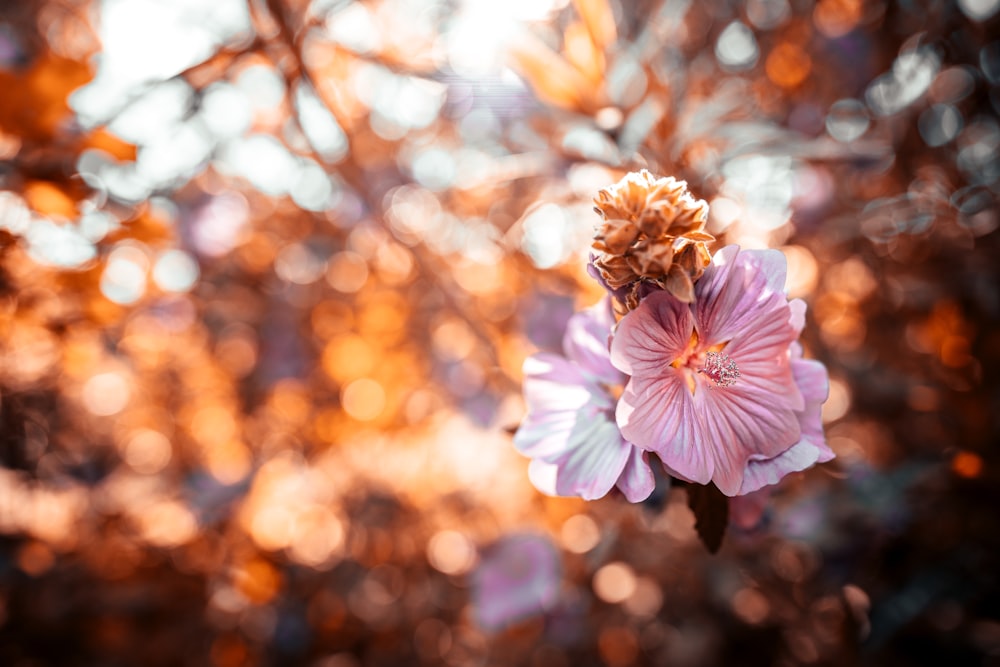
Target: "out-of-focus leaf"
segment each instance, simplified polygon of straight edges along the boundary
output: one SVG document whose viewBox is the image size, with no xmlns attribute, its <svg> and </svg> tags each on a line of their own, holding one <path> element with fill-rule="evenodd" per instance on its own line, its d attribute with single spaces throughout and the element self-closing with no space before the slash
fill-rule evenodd
<svg viewBox="0 0 1000 667">
<path fill-rule="evenodd" d="M 583 75 L 579 71 L 543 42 L 534 36 L 523 33 L 512 46 L 510 52 L 514 67 L 528 82 L 538 97 L 542 100 L 568 110 L 586 110 L 596 107 L 594 102 L 596 93 Z"/>
<path fill-rule="evenodd" d="M 619 147 L 622 153 L 626 155 L 633 153 L 644 143 L 649 135 L 661 120 L 666 112 L 662 103 L 654 99 L 648 99 L 633 110 L 626 120 L 619 136 Z"/>
<path fill-rule="evenodd" d="M 564 52 L 568 60 L 574 65 L 596 86 L 601 86 L 605 66 L 604 53 L 596 47 L 586 27 L 580 22 L 573 22 L 566 28 L 564 36 Z"/>
<path fill-rule="evenodd" d="M 615 42 L 617 34 L 613 12 L 607 0 L 574 0 L 574 6 L 587 28 L 596 47 L 602 51 L 606 51 L 607 47 Z"/>
</svg>

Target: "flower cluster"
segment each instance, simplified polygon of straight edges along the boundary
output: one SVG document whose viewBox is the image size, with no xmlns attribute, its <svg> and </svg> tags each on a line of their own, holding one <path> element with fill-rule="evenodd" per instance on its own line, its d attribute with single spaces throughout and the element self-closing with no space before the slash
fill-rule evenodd
<svg viewBox="0 0 1000 667">
<path fill-rule="evenodd" d="M 524 387 L 528 412 L 514 439 L 515 446 L 532 460 L 529 471 L 533 483 L 545 493 L 594 499 L 617 487 L 634 503 L 650 495 L 655 484 L 649 456 L 654 455 L 669 475 L 691 483 L 715 485 L 726 496 L 741 496 L 779 482 L 786 475 L 834 458 L 823 435 L 820 411 L 828 393 L 828 375 L 822 363 L 804 358 L 797 340 L 805 322 L 805 302 L 785 296 L 786 263 L 777 250 L 743 250 L 733 245 L 722 248 L 704 265 L 661 262 L 654 278 L 637 271 L 629 283 L 607 275 L 608 256 L 623 258 L 631 268 L 651 243 L 680 244 L 681 249 L 703 246 L 704 203 L 694 206 L 684 184 L 670 179 L 654 179 L 644 170 L 601 192 L 595 203 L 605 219 L 595 236 L 596 264 L 610 297 L 571 318 L 564 338 L 563 355 L 539 354 L 526 360 Z M 630 283 L 624 316 L 616 323 L 611 304 Z M 670 275 L 683 271 L 691 282 L 691 291 L 672 289 Z"/>
</svg>

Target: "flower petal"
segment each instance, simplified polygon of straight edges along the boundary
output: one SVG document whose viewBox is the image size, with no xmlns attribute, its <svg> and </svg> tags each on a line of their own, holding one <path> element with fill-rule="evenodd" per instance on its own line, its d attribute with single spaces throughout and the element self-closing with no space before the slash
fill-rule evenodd
<svg viewBox="0 0 1000 667">
<path fill-rule="evenodd" d="M 694 481 L 688 478 L 684 475 L 668 466 L 667 464 L 663 463 L 661 458 L 661 465 L 665 472 L 670 476 L 685 482 L 694 483 Z"/>
<path fill-rule="evenodd" d="M 556 481 L 556 493 L 561 496 L 579 496 L 586 500 L 593 500 L 604 496 L 615 484 L 625 467 L 631 448 L 622 438 L 617 426 L 612 422 L 602 419 L 592 419 L 569 437 L 564 455 L 549 460 L 558 466 Z"/>
<path fill-rule="evenodd" d="M 763 250 L 743 250 L 739 256 L 753 272 L 761 274 L 766 278 L 768 289 L 774 292 L 784 293 L 787 274 L 787 260 L 784 254 L 774 249 L 765 249 Z"/>
<path fill-rule="evenodd" d="M 777 457 L 761 460 L 750 460 L 746 466 L 741 486 L 738 491 L 739 495 L 743 495 L 777 483 L 789 473 L 802 471 L 810 467 L 819 461 L 821 450 L 808 440 L 804 439 Z"/>
<path fill-rule="evenodd" d="M 560 454 L 565 450 L 566 442 L 581 417 L 580 412 L 588 407 L 590 415 L 612 407 L 611 397 L 599 394 L 597 387 L 591 384 L 578 367 L 565 359 L 554 354 L 542 353 L 528 358 L 524 365 L 525 378 L 523 383 L 528 412 L 513 439 L 514 446 L 523 454 L 532 457 L 549 457 Z"/>
<path fill-rule="evenodd" d="M 635 503 L 643 501 L 652 493 L 656 484 L 654 475 L 648 461 L 648 454 L 636 447 L 632 446 L 624 469 L 618 479 L 616 484 L 629 502 Z"/>
<path fill-rule="evenodd" d="M 770 458 L 781 454 L 800 439 L 800 427 L 796 412 L 785 406 L 775 405 L 768 395 L 737 385 L 729 388 L 712 388 L 696 392 L 695 399 L 697 414 L 702 415 L 705 445 L 711 449 L 715 464 L 712 479 L 725 495 L 732 496 L 739 493 L 745 467 L 752 457 Z"/>
<path fill-rule="evenodd" d="M 752 333 L 756 339 L 756 330 L 760 324 L 776 319 L 787 325 L 790 318 L 786 299 L 778 282 L 783 283 L 785 275 L 785 258 L 779 251 L 739 251 L 738 246 L 728 246 L 717 253 L 696 286 L 695 316 L 700 337 L 713 343 L 727 342 L 741 334 Z M 775 341 L 769 338 L 757 344 L 768 349 Z M 789 325 L 788 340 L 794 339 L 794 335 Z"/>
<path fill-rule="evenodd" d="M 623 436 L 640 448 L 657 453 L 665 465 L 690 481 L 705 484 L 711 479 L 714 468 L 714 459 L 702 436 L 702 430 L 691 395 L 682 376 L 673 368 L 666 366 L 655 376 L 633 376 L 625 388 L 616 410 L 616 418 Z"/>
<path fill-rule="evenodd" d="M 551 496 L 557 496 L 556 485 L 556 481 L 558 470 L 558 466 L 538 459 L 534 459 L 529 462 L 528 473 L 529 479 L 536 489 L 545 494 Z"/>
<path fill-rule="evenodd" d="M 825 367 L 822 363 L 813 360 L 793 359 L 792 366 L 796 384 L 800 387 L 806 402 L 805 408 L 799 415 L 803 440 L 808 440 L 819 452 L 817 462 L 825 462 L 833 459 L 836 454 L 826 445 L 822 422 L 822 405 L 829 395 L 829 378 Z"/>
<path fill-rule="evenodd" d="M 527 358 L 523 365 L 525 398 L 529 411 L 574 410 L 594 399 L 594 385 L 581 371 L 578 367 L 562 357 L 549 353 L 540 353 Z"/>
<path fill-rule="evenodd" d="M 788 305 L 790 310 L 790 322 L 795 332 L 796 337 L 801 333 L 805 325 L 805 316 L 807 308 L 806 303 L 801 299 L 796 298 L 789 301 Z"/>
<path fill-rule="evenodd" d="M 684 351 L 689 341 L 694 325 L 690 308 L 665 291 L 650 293 L 637 307 L 619 322 L 611 343 L 611 360 L 615 367 L 627 374 L 655 374 L 668 365 Z"/>
<path fill-rule="evenodd" d="M 792 358 L 791 367 L 795 381 L 801 392 L 807 404 L 816 404 L 820 405 L 825 402 L 829 394 L 829 378 L 825 367 L 821 362 L 799 358 Z"/>
<path fill-rule="evenodd" d="M 822 427 L 821 406 L 828 396 L 829 387 L 828 374 L 821 362 L 801 359 L 801 348 L 796 344 L 793 351 L 792 370 L 796 384 L 800 389 L 805 401 L 805 409 L 797 414 L 801 429 L 801 438 L 795 445 L 779 455 L 771 458 L 753 458 L 748 462 L 739 492 L 742 495 L 778 482 L 787 474 L 804 470 L 816 464 L 832 460 L 836 455 L 826 444 Z"/>
<path fill-rule="evenodd" d="M 696 308 L 697 325 L 706 345 L 728 342 L 724 351 L 739 367 L 741 373 L 740 386 L 754 386 L 766 394 L 783 409 L 801 410 L 804 406 L 803 400 L 792 378 L 788 361 L 789 349 L 797 334 L 792 322 L 793 315 L 783 293 L 771 291 L 766 282 L 767 276 L 758 269 L 754 261 L 741 261 L 742 255 L 729 270 L 729 282 L 717 286 L 716 292 L 702 292 Z M 719 308 L 719 303 L 726 303 L 725 308 Z M 772 272 L 782 273 L 777 269 L 771 268 Z"/>
<path fill-rule="evenodd" d="M 618 324 L 611 346 L 611 364 L 631 376 L 616 409 L 616 420 L 623 436 L 639 448 L 659 454 L 665 468 L 680 477 L 702 484 L 712 481 L 725 495 L 734 496 L 779 480 L 783 474 L 834 456 L 823 440 L 820 407 L 827 393 L 827 378 L 822 364 L 804 361 L 795 341 L 804 324 L 805 304 L 798 300 L 789 303 L 783 291 L 787 270 L 785 257 L 778 251 L 741 251 L 734 245 L 718 251 L 696 287 L 696 302 L 688 308 L 665 291 L 649 295 Z M 724 344 L 724 352 L 741 371 L 735 384 L 715 386 L 707 376 L 694 373 L 694 366 L 676 369 L 670 365 L 688 347 L 692 331 L 697 331 L 697 356 Z"/>
<path fill-rule="evenodd" d="M 615 323 L 610 299 L 606 297 L 594 306 L 574 315 L 569 319 L 563 341 L 563 347 L 567 357 L 585 371 L 590 373 L 601 381 L 610 384 L 619 384 L 624 382 L 624 378 L 620 372 L 612 366 L 610 359 L 609 344 L 612 329 Z"/>
<path fill-rule="evenodd" d="M 522 454 L 529 457 L 547 459 L 560 455 L 565 451 L 566 443 L 577 421 L 577 414 L 573 411 L 530 414 L 525 419 L 514 436 L 513 443 L 516 449 Z"/>
</svg>

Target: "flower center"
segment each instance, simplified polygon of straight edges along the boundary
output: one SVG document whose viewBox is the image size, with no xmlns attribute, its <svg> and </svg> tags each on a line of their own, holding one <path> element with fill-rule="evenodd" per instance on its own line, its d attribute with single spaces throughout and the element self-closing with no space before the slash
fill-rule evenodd
<svg viewBox="0 0 1000 667">
<path fill-rule="evenodd" d="M 727 387 L 733 385 L 740 376 L 740 372 L 736 363 L 726 354 L 720 352 L 710 351 L 705 356 L 704 366 L 697 371 L 704 374 L 714 381 L 716 386 L 723 387 Z"/>
<path fill-rule="evenodd" d="M 737 363 L 721 350 L 726 347 L 726 343 L 716 344 L 706 348 L 701 346 L 697 332 L 692 332 L 688 345 L 684 352 L 676 359 L 670 365 L 682 372 L 690 392 L 694 395 L 697 383 L 695 378 L 697 374 L 701 374 L 712 380 L 715 387 L 731 387 L 741 375 Z"/>
</svg>

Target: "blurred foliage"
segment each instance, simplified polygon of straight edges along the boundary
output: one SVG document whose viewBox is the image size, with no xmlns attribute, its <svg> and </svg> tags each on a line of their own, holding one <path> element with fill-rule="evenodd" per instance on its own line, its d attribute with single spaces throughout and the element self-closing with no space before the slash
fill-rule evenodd
<svg viewBox="0 0 1000 667">
<path fill-rule="evenodd" d="M 655 1 L 299 0 L 33 0 L 0 4 L 0 663 L 7 665 L 242 664 L 387 665 L 996 664 L 1000 659 L 998 497 L 1000 277 L 997 196 L 1000 191 L 1000 47 L 996 0 L 897 2 L 846 0 Z M 520 364 L 531 351 L 557 348 L 568 314 L 599 296 L 583 267 L 594 221 L 590 198 L 626 171 L 641 168 L 683 179 L 713 206 L 708 230 L 726 242 L 781 248 L 790 262 L 790 294 L 808 300 L 807 352 L 829 366 L 833 384 L 824 417 L 838 460 L 732 509 L 730 536 L 716 557 L 702 551 L 682 493 L 666 490 L 640 508 L 613 497 L 592 504 L 537 496 L 505 433 L 521 418 Z"/>
</svg>

